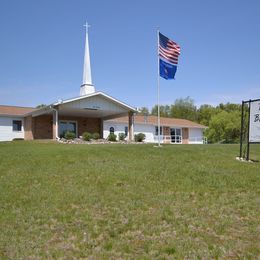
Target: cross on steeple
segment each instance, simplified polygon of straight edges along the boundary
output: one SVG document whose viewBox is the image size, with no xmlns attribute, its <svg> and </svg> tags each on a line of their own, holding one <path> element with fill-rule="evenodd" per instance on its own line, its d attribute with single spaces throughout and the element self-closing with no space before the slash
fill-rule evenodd
<svg viewBox="0 0 260 260">
<path fill-rule="evenodd" d="M 86 20 L 86 24 L 82 25 L 85 27 L 86 27 L 86 33 L 88 33 L 88 28 L 92 27 L 91 26 L 91 24 L 90 26 Z"/>
</svg>

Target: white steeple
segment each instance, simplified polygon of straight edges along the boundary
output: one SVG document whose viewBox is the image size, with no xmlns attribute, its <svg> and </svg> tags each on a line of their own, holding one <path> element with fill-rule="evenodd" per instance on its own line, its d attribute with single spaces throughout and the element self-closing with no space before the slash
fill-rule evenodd
<svg viewBox="0 0 260 260">
<path fill-rule="evenodd" d="M 92 84 L 91 71 L 90 59 L 89 48 L 88 33 L 88 29 L 90 26 L 86 21 L 86 23 L 84 26 L 86 27 L 86 31 L 85 48 L 84 62 L 83 75 L 83 80 L 82 84 L 80 88 L 80 96 L 81 96 L 93 93 L 95 92 L 95 88 Z"/>
</svg>

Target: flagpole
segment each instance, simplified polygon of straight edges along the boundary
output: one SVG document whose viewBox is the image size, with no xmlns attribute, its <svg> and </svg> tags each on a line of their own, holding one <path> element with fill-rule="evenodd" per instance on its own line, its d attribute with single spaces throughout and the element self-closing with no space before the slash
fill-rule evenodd
<svg viewBox="0 0 260 260">
<path fill-rule="evenodd" d="M 160 147 L 160 101 L 159 103 L 160 99 L 160 70 L 159 65 L 160 67 L 159 60 L 159 28 L 157 28 L 157 54 L 158 66 L 157 70 L 158 68 L 157 77 L 157 107 L 158 105 L 157 109 L 158 115 L 157 121 L 158 127 L 158 147 Z"/>
</svg>

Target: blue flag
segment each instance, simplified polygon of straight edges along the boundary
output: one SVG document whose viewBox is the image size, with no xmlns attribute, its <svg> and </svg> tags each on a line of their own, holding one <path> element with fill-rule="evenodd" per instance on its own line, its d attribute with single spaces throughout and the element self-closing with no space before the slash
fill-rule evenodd
<svg viewBox="0 0 260 260">
<path fill-rule="evenodd" d="M 160 76 L 166 79 L 166 80 L 170 79 L 174 79 L 176 71 L 177 71 L 177 66 L 170 63 L 165 62 L 165 61 L 161 59 L 159 60 L 160 64 Z"/>
</svg>

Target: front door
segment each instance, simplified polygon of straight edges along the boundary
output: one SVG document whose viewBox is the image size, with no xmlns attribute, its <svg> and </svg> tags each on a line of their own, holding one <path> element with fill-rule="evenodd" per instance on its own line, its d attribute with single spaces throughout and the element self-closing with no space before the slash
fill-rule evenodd
<svg viewBox="0 0 260 260">
<path fill-rule="evenodd" d="M 59 124 L 59 136 L 60 138 L 64 137 L 66 132 L 71 132 L 75 133 L 76 137 L 77 135 L 77 125 L 75 121 L 60 121 Z"/>
</svg>

